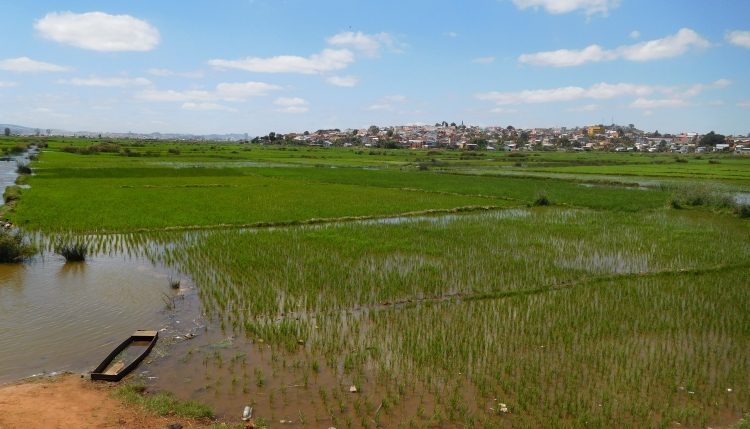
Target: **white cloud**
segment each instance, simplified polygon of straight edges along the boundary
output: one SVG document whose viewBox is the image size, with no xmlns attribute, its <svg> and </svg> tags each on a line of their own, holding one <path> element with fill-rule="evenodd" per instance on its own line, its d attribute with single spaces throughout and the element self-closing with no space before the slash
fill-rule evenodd
<svg viewBox="0 0 750 429">
<path fill-rule="evenodd" d="M 61 43 L 84 49 L 106 52 L 127 51 L 148 51 L 154 49 L 160 42 L 161 38 L 158 30 L 145 21 L 137 19 L 128 15 L 111 15 L 101 12 L 92 12 L 80 14 L 69 12 L 52 12 L 36 22 L 34 26 L 40 36 Z"/>
<path fill-rule="evenodd" d="M 176 72 L 166 69 L 162 69 L 153 68 L 146 70 L 147 73 L 158 76 L 165 77 L 172 76 L 176 76 L 188 78 L 201 78 L 205 75 L 203 71 L 199 70 L 192 72 Z"/>
<path fill-rule="evenodd" d="M 314 54 L 307 58 L 296 56 L 279 56 L 268 58 L 249 57 L 244 59 L 232 60 L 209 60 L 208 64 L 218 68 L 232 68 L 255 72 L 274 73 L 289 73 L 316 74 L 321 72 L 339 70 L 345 68 L 351 63 L 355 61 L 353 53 L 347 49 L 325 49 L 319 54 Z"/>
<path fill-rule="evenodd" d="M 653 114 L 653 112 L 651 111 L 644 111 L 643 114 L 643 116 L 652 116 Z"/>
<path fill-rule="evenodd" d="M 589 104 L 587 105 L 582 106 L 567 108 L 564 110 L 567 112 L 584 112 L 600 110 L 601 106 L 597 104 Z"/>
<path fill-rule="evenodd" d="M 292 98 L 283 97 L 279 97 L 272 103 L 278 106 L 283 106 L 283 109 L 275 109 L 274 112 L 287 113 L 306 113 L 309 109 L 306 107 L 308 103 L 303 99 L 298 97 Z"/>
<path fill-rule="evenodd" d="M 641 33 L 639 31 L 635 30 L 630 33 L 630 37 L 634 39 L 638 39 L 640 37 Z"/>
<path fill-rule="evenodd" d="M 486 64 L 494 62 L 495 58 L 493 57 L 484 57 L 482 58 L 477 58 L 473 60 L 472 61 L 472 62 Z"/>
<path fill-rule="evenodd" d="M 327 39 L 327 44 L 343 48 L 339 49 L 324 48 L 319 54 L 314 54 L 307 58 L 299 56 L 284 55 L 267 58 L 249 57 L 242 59 L 232 60 L 212 59 L 207 62 L 218 69 L 228 69 L 232 68 L 254 72 L 315 74 L 343 69 L 355 61 L 355 54 L 349 48 L 362 53 L 369 57 L 378 57 L 383 46 L 387 47 L 391 52 L 402 53 L 398 46 L 403 47 L 393 36 L 387 33 L 381 33 L 370 35 L 359 32 L 343 32 Z M 353 86 L 353 77 L 349 76 L 344 78 L 331 77 L 328 82 L 340 86 Z"/>
<path fill-rule="evenodd" d="M 742 101 L 744 102 L 740 102 L 736 103 L 736 106 L 741 107 L 750 107 L 750 101 Z"/>
<path fill-rule="evenodd" d="M 135 98 L 142 101 L 153 102 L 179 102 L 202 101 L 214 101 L 221 100 L 233 102 L 238 102 L 245 101 L 251 97 L 268 95 L 271 91 L 281 90 L 282 88 L 278 86 L 259 82 L 248 82 L 244 83 L 222 83 L 217 86 L 215 91 L 195 90 L 180 91 L 168 90 L 157 90 L 153 89 L 140 91 L 135 94 Z"/>
<path fill-rule="evenodd" d="M 513 0 L 514 4 L 521 9 L 532 7 L 536 8 L 541 7 L 545 8 L 550 13 L 555 14 L 568 13 L 576 10 L 581 9 L 588 15 L 600 13 L 604 16 L 608 15 L 610 9 L 618 7 L 620 2 L 619 0 Z"/>
<path fill-rule="evenodd" d="M 153 83 L 147 79 L 143 78 L 108 77 L 108 78 L 92 76 L 92 77 L 86 79 L 76 78 L 65 80 L 59 80 L 55 83 L 79 86 L 89 86 L 112 87 L 150 86 Z"/>
<path fill-rule="evenodd" d="M 21 58 L 0 60 L 0 70 L 19 72 L 29 72 L 33 73 L 40 72 L 69 72 L 74 70 L 70 67 L 61 66 L 49 63 L 32 60 L 27 57 L 19 57 Z"/>
<path fill-rule="evenodd" d="M 641 62 L 674 57 L 684 54 L 692 47 L 701 48 L 707 48 L 712 45 L 691 29 L 683 28 L 677 34 L 668 36 L 664 38 L 627 46 L 622 46 L 614 50 L 606 50 L 597 45 L 591 45 L 582 50 L 573 50 L 563 49 L 555 51 L 542 52 L 531 54 L 524 54 L 519 57 L 519 62 L 542 66 L 565 67 L 581 65 L 590 62 L 610 61 L 621 58 L 631 61 L 637 61 Z"/>
<path fill-rule="evenodd" d="M 665 108 L 672 108 L 687 107 L 693 104 L 682 99 L 659 99 L 657 100 L 640 98 L 633 102 L 627 107 L 644 109 Z"/>
<path fill-rule="evenodd" d="M 198 104 L 190 102 L 184 104 L 180 107 L 187 110 L 206 111 L 223 111 L 236 112 L 237 109 L 213 103 L 202 103 Z"/>
<path fill-rule="evenodd" d="M 691 47 L 702 48 L 707 48 L 711 46 L 711 43 L 701 37 L 694 31 L 690 29 L 683 28 L 676 34 L 664 38 L 641 43 L 634 45 L 621 47 L 617 50 L 623 58 L 632 61 L 647 61 L 664 58 L 670 58 L 678 56 L 688 51 Z"/>
<path fill-rule="evenodd" d="M 344 77 L 336 76 L 332 76 L 327 79 L 327 82 L 331 84 L 336 86 L 349 87 L 354 87 L 360 80 L 358 77 L 349 75 Z"/>
<path fill-rule="evenodd" d="M 398 102 L 402 103 L 407 101 L 407 97 L 403 95 L 392 95 L 390 96 L 386 96 L 381 99 L 382 101 L 387 102 Z"/>
<path fill-rule="evenodd" d="M 491 113 L 508 114 L 513 114 L 518 113 L 518 110 L 514 109 L 496 108 L 490 110 Z"/>
<path fill-rule="evenodd" d="M 376 104 L 365 108 L 364 110 L 376 111 L 381 110 L 383 110 L 392 111 L 396 109 L 391 105 L 387 104 Z"/>
<path fill-rule="evenodd" d="M 309 104 L 305 99 L 294 97 L 296 98 L 278 97 L 274 102 L 274 104 L 290 107 L 293 106 L 303 106 Z"/>
<path fill-rule="evenodd" d="M 633 96 L 641 98 L 647 97 L 656 93 L 660 93 L 674 99 L 694 97 L 706 90 L 725 88 L 733 83 L 725 79 L 721 79 L 711 84 L 698 84 L 687 87 L 634 84 L 621 83 L 617 84 L 598 83 L 587 88 L 571 86 L 552 89 L 534 90 L 527 90 L 515 92 L 488 92 L 475 94 L 475 98 L 486 101 L 490 101 L 500 105 L 523 104 L 530 104 L 573 101 L 584 99 L 593 99 L 598 100 L 619 98 L 626 96 Z"/>
<path fill-rule="evenodd" d="M 454 38 L 458 36 L 459 35 L 455 32 L 447 32 L 449 33 L 444 33 L 448 36 Z"/>
<path fill-rule="evenodd" d="M 0 81 L 0 87 L 15 87 L 19 86 L 19 83 L 15 82 L 7 81 Z"/>
<path fill-rule="evenodd" d="M 387 33 L 380 33 L 372 35 L 368 35 L 361 32 L 342 32 L 326 40 L 329 45 L 351 48 L 363 52 L 366 56 L 374 58 L 379 56 L 382 44 L 384 44 L 392 50 L 398 50 L 394 47 L 395 39 Z"/>
<path fill-rule="evenodd" d="M 750 48 L 750 31 L 741 31 L 737 30 L 735 31 L 727 31 L 725 34 L 725 39 L 732 44 L 746 48 Z"/>
</svg>

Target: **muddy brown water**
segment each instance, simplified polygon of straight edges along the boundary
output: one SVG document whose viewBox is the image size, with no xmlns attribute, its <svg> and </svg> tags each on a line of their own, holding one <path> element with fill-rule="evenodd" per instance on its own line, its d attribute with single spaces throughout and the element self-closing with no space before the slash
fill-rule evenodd
<svg viewBox="0 0 750 429">
<path fill-rule="evenodd" d="M 82 263 L 66 263 L 61 256 L 46 254 L 34 261 L 24 264 L 0 264 L 0 384 L 41 373 L 64 370 L 79 371 L 95 367 L 120 343 L 138 329 L 153 330 L 165 325 L 165 294 L 174 295 L 168 284 L 169 270 L 154 266 L 150 261 L 117 257 L 95 256 Z"/>
</svg>

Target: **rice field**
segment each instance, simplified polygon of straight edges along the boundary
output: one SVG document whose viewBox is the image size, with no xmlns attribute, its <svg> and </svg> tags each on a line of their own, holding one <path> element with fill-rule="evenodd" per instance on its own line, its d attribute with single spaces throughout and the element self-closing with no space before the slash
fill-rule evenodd
<svg viewBox="0 0 750 429">
<path fill-rule="evenodd" d="M 255 427 L 416 428 L 703 428 L 733 425 L 750 411 L 750 224 L 721 201 L 690 204 L 690 187 L 639 189 L 626 180 L 702 180 L 707 198 L 721 197 L 713 184 L 744 186 L 748 162 L 733 158 L 692 159 L 675 166 L 673 157 L 611 154 L 491 154 L 469 157 L 447 151 L 375 151 L 198 144 L 122 144 L 129 152 L 90 155 L 56 152 L 72 142 L 55 142 L 32 167 L 35 173 L 11 218 L 28 230 L 42 247 L 52 250 L 58 242 L 80 242 L 90 253 L 147 259 L 194 283 L 201 307 L 178 313 L 169 308 L 170 327 L 183 338 L 143 369 L 156 378 L 140 377 L 153 389 L 172 389 L 180 399 L 205 400 L 229 421 L 237 420 L 246 405 L 253 407 Z M 534 196 L 544 191 L 553 205 L 533 208 Z M 524 171 L 549 177 L 508 177 L 503 171 Z M 607 171 L 617 171 L 617 180 L 606 181 Z"/>
<path fill-rule="evenodd" d="M 174 356 L 155 368 L 168 378 L 156 386 L 185 389 L 184 397 L 216 402 L 227 414 L 251 402 L 258 416 L 287 425 L 327 424 L 352 427 L 602 427 L 669 427 L 675 423 L 696 428 L 734 423 L 750 409 L 750 329 L 750 279 L 747 275 L 750 231 L 745 221 L 728 219 L 718 224 L 713 215 L 699 212 L 628 213 L 556 208 L 523 208 L 485 213 L 390 219 L 280 228 L 155 234 L 145 240 L 142 234 L 90 237 L 91 243 L 102 252 L 139 252 L 195 279 L 209 326 L 202 337 L 174 350 Z"/>
</svg>

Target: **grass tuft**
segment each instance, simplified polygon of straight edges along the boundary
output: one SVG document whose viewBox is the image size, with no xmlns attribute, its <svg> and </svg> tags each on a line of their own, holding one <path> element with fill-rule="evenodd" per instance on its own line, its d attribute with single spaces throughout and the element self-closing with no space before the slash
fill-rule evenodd
<svg viewBox="0 0 750 429">
<path fill-rule="evenodd" d="M 26 162 L 17 159 L 16 164 L 17 165 L 16 172 L 19 174 L 31 175 L 32 174 L 32 170 Z"/>
<path fill-rule="evenodd" d="M 63 256 L 66 260 L 70 262 L 74 262 L 85 261 L 89 251 L 88 246 L 84 243 L 80 241 L 74 242 L 60 242 L 56 247 L 55 252 Z"/>
<path fill-rule="evenodd" d="M 121 398 L 125 404 L 132 405 L 138 405 L 149 411 L 159 415 L 166 415 L 171 412 L 179 416 L 198 419 L 207 418 L 212 418 L 214 414 L 213 410 L 207 405 L 198 401 L 179 401 L 172 392 L 165 391 L 153 396 L 145 395 L 146 384 L 136 384 L 123 386 L 112 392 L 112 396 Z"/>
<path fill-rule="evenodd" d="M 37 247 L 32 243 L 27 242 L 23 234 L 18 233 L 14 234 L 2 229 L 0 232 L 0 263 L 10 263 L 21 262 L 26 259 L 33 257 L 38 251 Z"/>
<path fill-rule="evenodd" d="M 533 204 L 535 206 L 546 206 L 551 205 L 551 203 L 546 194 L 546 191 L 542 189 L 538 191 L 534 199 Z"/>
</svg>

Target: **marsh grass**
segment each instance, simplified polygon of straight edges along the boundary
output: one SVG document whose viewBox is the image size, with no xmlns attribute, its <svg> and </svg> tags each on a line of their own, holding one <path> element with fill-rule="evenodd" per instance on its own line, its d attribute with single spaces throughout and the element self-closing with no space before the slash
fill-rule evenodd
<svg viewBox="0 0 750 429">
<path fill-rule="evenodd" d="M 29 165 L 26 161 L 18 160 L 16 162 L 16 172 L 19 174 L 30 175 L 32 174 L 32 170 L 29 166 Z"/>
<path fill-rule="evenodd" d="M 85 261 L 89 252 L 89 246 L 84 241 L 76 240 L 77 241 L 63 242 L 58 242 L 55 248 L 55 253 L 59 254 L 65 258 L 69 262 L 76 262 Z"/>
<path fill-rule="evenodd" d="M 690 182 L 672 186 L 673 194 L 671 201 L 676 201 L 679 205 L 696 206 L 721 207 L 733 207 L 734 203 L 731 194 L 716 184 L 711 182 Z"/>
<path fill-rule="evenodd" d="M 179 401 L 172 392 L 161 392 L 155 395 L 145 395 L 146 384 L 134 384 L 121 387 L 112 392 L 112 396 L 122 399 L 125 404 L 141 406 L 148 411 L 162 416 L 171 413 L 180 416 L 197 419 L 201 419 L 212 418 L 214 414 L 212 408 L 202 402 L 194 401 Z"/>
<path fill-rule="evenodd" d="M 20 201 L 22 194 L 22 189 L 18 186 L 8 186 L 5 190 L 3 195 L 4 201 L 6 204 L 12 201 Z"/>
<path fill-rule="evenodd" d="M 34 256 L 38 253 L 38 247 L 33 243 L 29 242 L 27 238 L 21 233 L 11 233 L 4 229 L 0 229 L 0 263 L 10 263 L 21 262 Z"/>
</svg>

